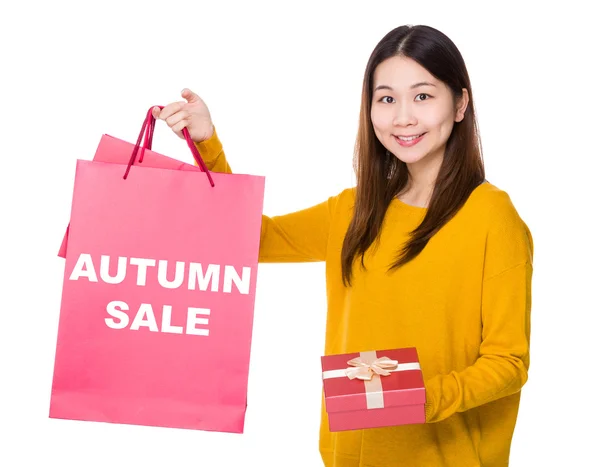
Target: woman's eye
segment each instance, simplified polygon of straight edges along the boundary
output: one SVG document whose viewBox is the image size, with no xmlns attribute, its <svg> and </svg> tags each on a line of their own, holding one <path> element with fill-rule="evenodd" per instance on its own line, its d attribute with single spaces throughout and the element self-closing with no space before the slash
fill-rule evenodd
<svg viewBox="0 0 600 467">
<path fill-rule="evenodd" d="M 425 100 L 430 97 L 432 97 L 425 93 L 422 93 L 418 95 L 417 96 L 417 100 Z M 424 98 L 422 99 L 418 99 L 420 96 L 424 96 Z"/>
<path fill-rule="evenodd" d="M 392 103 L 393 99 L 391 96 L 385 96 L 379 100 L 383 102 L 386 103 Z M 392 101 L 388 101 L 387 99 L 391 100 Z"/>
</svg>

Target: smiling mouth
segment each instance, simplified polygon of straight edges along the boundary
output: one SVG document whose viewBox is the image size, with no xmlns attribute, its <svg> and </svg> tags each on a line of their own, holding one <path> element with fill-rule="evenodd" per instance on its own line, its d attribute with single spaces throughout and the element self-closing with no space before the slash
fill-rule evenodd
<svg viewBox="0 0 600 467">
<path fill-rule="evenodd" d="M 423 134 L 419 134 L 411 136 L 404 136 L 394 135 L 394 137 L 404 142 L 409 142 L 414 140 L 424 135 L 426 133 L 421 133 Z"/>
</svg>

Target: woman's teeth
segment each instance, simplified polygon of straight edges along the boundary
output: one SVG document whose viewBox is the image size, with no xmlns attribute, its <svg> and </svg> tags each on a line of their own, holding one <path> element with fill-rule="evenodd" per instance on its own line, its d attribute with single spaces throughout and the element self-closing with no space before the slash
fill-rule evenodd
<svg viewBox="0 0 600 467">
<path fill-rule="evenodd" d="M 406 137 L 398 136 L 399 139 L 403 141 L 411 141 L 423 135 L 414 135 L 416 136 Z"/>
</svg>

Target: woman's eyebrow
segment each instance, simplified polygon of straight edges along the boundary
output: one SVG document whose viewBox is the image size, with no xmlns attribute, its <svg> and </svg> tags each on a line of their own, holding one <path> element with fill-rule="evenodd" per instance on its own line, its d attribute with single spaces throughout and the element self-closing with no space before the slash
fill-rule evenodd
<svg viewBox="0 0 600 467">
<path fill-rule="evenodd" d="M 414 84 L 410 86 L 410 89 L 414 89 L 418 87 L 427 86 L 437 87 L 435 85 L 435 84 L 428 82 L 422 81 L 424 82 L 419 82 Z M 388 85 L 379 85 L 373 90 L 376 91 L 383 89 L 393 91 L 392 87 Z"/>
</svg>

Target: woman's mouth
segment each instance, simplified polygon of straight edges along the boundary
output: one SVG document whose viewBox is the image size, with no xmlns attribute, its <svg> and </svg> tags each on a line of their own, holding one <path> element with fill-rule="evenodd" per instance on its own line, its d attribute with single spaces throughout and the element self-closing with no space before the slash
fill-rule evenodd
<svg viewBox="0 0 600 467">
<path fill-rule="evenodd" d="M 415 145 L 422 140 L 424 136 L 427 133 L 421 133 L 423 134 L 408 136 L 401 136 L 393 135 L 397 143 L 403 147 L 411 147 Z"/>
</svg>

